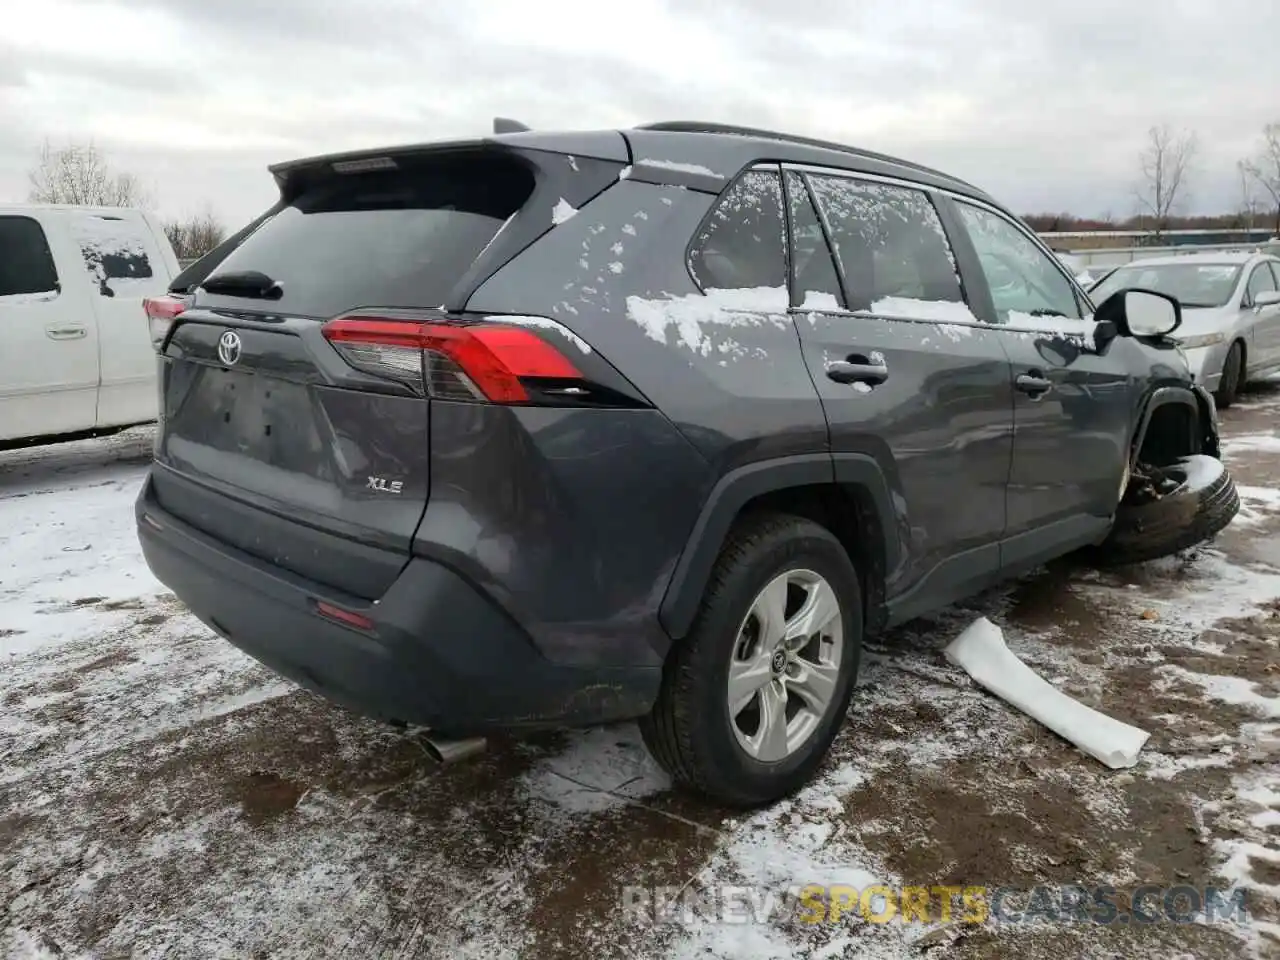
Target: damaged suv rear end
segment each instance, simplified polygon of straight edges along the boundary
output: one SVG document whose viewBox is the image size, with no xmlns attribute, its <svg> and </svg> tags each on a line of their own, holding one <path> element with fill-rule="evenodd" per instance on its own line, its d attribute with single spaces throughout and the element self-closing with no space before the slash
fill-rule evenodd
<svg viewBox="0 0 1280 960">
<path fill-rule="evenodd" d="M 649 598 L 662 590 L 654 557 L 678 553 L 697 506 L 688 497 L 705 483 L 706 463 L 634 386 L 577 336 L 546 316 L 469 314 L 467 301 L 488 276 L 597 195 L 617 184 L 629 157 L 622 135 L 607 132 L 548 143 L 522 136 L 297 162 L 272 168 L 282 193 L 279 205 L 177 279 L 171 297 L 148 305 L 161 365 L 162 410 L 152 473 L 137 506 L 141 543 L 152 570 L 210 627 L 279 673 L 364 713 L 449 731 L 605 720 L 642 714 L 657 693 L 664 642 Z M 551 277 L 529 300 L 556 296 L 560 284 Z M 646 468 L 645 456 L 661 453 L 660 477 Z M 634 509 L 655 518 L 637 534 Z"/>
<path fill-rule="evenodd" d="M 436 742 L 512 730 L 637 718 L 648 749 L 675 780 L 732 805 L 755 806 L 797 790 L 822 764 L 852 698 L 863 638 L 1088 546 L 1129 562 L 1164 555 L 1214 536 L 1235 516 L 1239 498 L 1219 459 L 1213 401 L 1195 386 L 1170 334 L 1182 322 L 1179 303 L 1155 291 L 1126 290 L 1095 306 L 1034 234 L 980 189 L 934 170 L 860 149 L 764 131 L 674 121 L 621 131 L 499 134 L 485 139 L 317 158 L 275 167 L 280 203 L 182 275 L 148 307 L 163 389 L 155 465 L 137 503 L 139 534 L 149 566 L 212 629 L 278 672 L 361 713 L 430 728 Z"/>
</svg>

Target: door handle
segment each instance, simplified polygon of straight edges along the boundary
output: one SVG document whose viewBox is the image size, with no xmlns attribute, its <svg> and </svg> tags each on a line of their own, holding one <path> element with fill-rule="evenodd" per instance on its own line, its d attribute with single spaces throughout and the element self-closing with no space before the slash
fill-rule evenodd
<svg viewBox="0 0 1280 960">
<path fill-rule="evenodd" d="M 87 335 L 87 329 L 83 326 L 74 325 L 76 326 L 56 327 L 46 327 L 46 334 L 50 339 L 59 340 L 81 339 Z"/>
<path fill-rule="evenodd" d="M 1016 377 L 1015 383 L 1018 390 L 1035 398 L 1040 397 L 1052 389 L 1052 381 L 1044 377 L 1040 371 L 1034 370 L 1027 373 L 1021 374 Z"/>
<path fill-rule="evenodd" d="M 861 355 L 852 355 L 845 360 L 829 361 L 824 368 L 828 378 L 835 382 L 843 384 L 861 383 L 873 386 L 886 382 L 889 374 L 887 366 L 881 358 L 870 359 Z"/>
</svg>

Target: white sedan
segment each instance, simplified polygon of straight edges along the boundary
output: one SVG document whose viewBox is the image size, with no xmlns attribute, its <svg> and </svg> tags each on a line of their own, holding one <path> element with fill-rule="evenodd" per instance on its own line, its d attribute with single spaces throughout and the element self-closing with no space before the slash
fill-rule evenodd
<svg viewBox="0 0 1280 960">
<path fill-rule="evenodd" d="M 1114 270 L 1089 289 L 1089 295 L 1098 304 L 1117 290 L 1137 288 L 1153 290 L 1177 297 L 1183 308 L 1182 324 L 1172 336 L 1179 341 L 1197 381 L 1214 393 L 1220 408 L 1232 405 L 1245 381 L 1280 370 L 1280 258 L 1262 253 L 1232 253 L 1203 252 L 1138 260 Z"/>
</svg>

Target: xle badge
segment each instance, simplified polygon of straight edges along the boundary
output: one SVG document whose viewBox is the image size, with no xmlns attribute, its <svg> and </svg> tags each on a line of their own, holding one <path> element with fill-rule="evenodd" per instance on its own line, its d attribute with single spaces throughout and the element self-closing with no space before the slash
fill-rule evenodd
<svg viewBox="0 0 1280 960">
<path fill-rule="evenodd" d="M 398 480 L 394 481 L 390 481 L 382 477 L 368 476 L 367 488 L 375 491 L 396 494 L 401 494 L 403 487 L 403 482 Z"/>
</svg>

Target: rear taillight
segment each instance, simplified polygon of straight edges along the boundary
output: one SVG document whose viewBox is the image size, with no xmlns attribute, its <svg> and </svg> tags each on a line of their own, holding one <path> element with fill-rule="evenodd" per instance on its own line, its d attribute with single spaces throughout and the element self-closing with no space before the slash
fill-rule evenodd
<svg viewBox="0 0 1280 960">
<path fill-rule="evenodd" d="M 423 395 L 442 399 L 475 400 L 497 403 L 528 403 L 531 397 L 522 380 L 571 382 L 581 380 L 582 374 L 563 354 L 530 330 L 491 322 L 463 322 L 442 320 L 394 319 L 382 315 L 351 315 L 326 322 L 322 332 L 349 365 L 360 371 L 406 383 Z"/>
<path fill-rule="evenodd" d="M 144 299 L 143 304 L 149 324 L 151 340 L 155 349 L 159 350 L 165 341 L 176 317 L 187 309 L 187 301 L 171 295 L 162 296 Z"/>
</svg>

